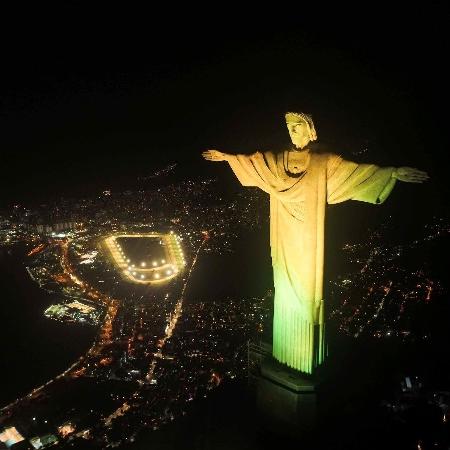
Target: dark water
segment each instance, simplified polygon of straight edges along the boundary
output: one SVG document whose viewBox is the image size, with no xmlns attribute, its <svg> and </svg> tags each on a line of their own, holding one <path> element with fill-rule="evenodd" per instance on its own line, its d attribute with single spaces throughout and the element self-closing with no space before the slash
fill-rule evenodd
<svg viewBox="0 0 450 450">
<path fill-rule="evenodd" d="M 18 245 L 8 251 L 3 248 L 0 249 L 0 306 L 1 316 L 0 337 L 1 343 L 0 402 L 1 407 L 65 370 L 76 359 L 89 348 L 96 333 L 96 329 L 72 324 L 65 324 L 45 318 L 43 312 L 52 303 L 63 299 L 59 296 L 47 293 L 31 280 L 26 269 L 26 246 Z"/>
</svg>

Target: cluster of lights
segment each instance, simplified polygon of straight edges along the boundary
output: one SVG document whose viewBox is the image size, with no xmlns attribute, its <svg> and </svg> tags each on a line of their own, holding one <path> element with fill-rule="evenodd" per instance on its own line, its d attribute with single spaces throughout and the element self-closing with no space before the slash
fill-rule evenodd
<svg viewBox="0 0 450 450">
<path fill-rule="evenodd" d="M 184 267 L 186 264 L 186 263 L 181 247 L 180 243 L 181 239 L 179 236 L 176 236 L 176 249 L 179 257 L 180 257 L 183 264 Z"/>
<path fill-rule="evenodd" d="M 128 259 L 126 259 L 122 248 L 115 238 L 111 238 L 110 239 L 114 245 L 114 247 L 110 249 L 112 250 L 116 249 L 114 256 L 120 263 L 124 263 L 125 261 L 129 263 L 131 261 Z"/>
</svg>

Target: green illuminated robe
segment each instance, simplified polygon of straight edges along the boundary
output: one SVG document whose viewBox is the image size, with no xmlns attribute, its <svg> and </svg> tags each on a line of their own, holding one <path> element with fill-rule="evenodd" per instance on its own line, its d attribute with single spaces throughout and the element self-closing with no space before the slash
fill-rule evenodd
<svg viewBox="0 0 450 450">
<path fill-rule="evenodd" d="M 286 153 L 258 152 L 252 155 L 233 155 L 228 162 L 242 185 L 258 187 L 270 195 L 270 240 L 275 289 L 273 335 L 273 356 L 279 361 L 302 372 L 311 373 L 325 359 L 325 340 L 323 286 L 324 248 L 324 224 L 326 203 L 334 204 L 349 200 L 357 200 L 376 204 L 381 203 L 388 197 L 395 183 L 392 174 L 394 167 L 381 168 L 377 166 L 347 161 L 336 155 L 312 153 L 309 164 L 301 177 L 295 178 L 289 176 L 285 168 Z"/>
</svg>

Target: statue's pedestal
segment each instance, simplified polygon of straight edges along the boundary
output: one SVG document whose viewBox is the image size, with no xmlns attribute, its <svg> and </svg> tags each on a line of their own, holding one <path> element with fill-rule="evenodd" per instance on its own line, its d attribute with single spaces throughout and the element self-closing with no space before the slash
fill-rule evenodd
<svg viewBox="0 0 450 450">
<path fill-rule="evenodd" d="M 273 433 L 292 438 L 307 438 L 314 429 L 317 423 L 318 417 L 317 385 L 313 380 L 302 374 L 278 363 L 271 357 L 265 359 L 261 365 L 261 373 L 257 380 L 257 406 L 263 428 Z"/>
</svg>

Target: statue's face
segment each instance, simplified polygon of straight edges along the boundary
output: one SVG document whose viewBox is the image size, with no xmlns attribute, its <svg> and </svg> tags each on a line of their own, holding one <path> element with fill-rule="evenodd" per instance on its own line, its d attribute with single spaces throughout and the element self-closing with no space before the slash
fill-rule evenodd
<svg viewBox="0 0 450 450">
<path fill-rule="evenodd" d="M 310 141 L 310 135 L 308 125 L 305 121 L 301 121 L 297 123 L 287 123 L 288 130 L 292 143 L 298 148 L 304 148 Z"/>
</svg>

